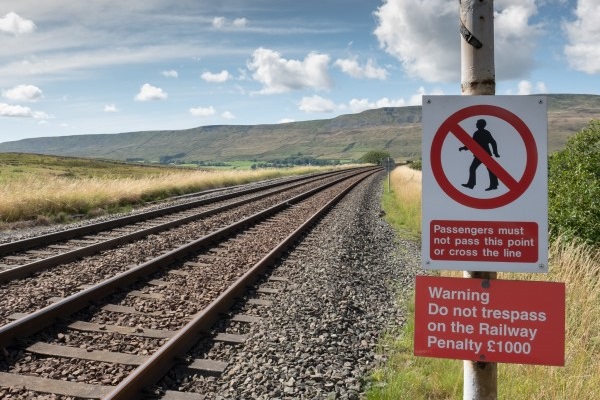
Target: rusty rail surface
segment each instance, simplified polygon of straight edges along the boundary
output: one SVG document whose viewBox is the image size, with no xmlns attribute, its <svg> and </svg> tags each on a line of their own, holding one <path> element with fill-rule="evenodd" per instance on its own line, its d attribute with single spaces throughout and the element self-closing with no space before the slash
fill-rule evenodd
<svg viewBox="0 0 600 400">
<path fill-rule="evenodd" d="M 146 262 L 34 312 L 0 327 L 0 349 L 10 347 L 23 338 L 34 334 L 53 324 L 58 320 L 62 320 L 94 303 L 102 302 L 104 298 L 118 291 L 123 292 L 123 288 L 140 281 L 147 281 L 152 274 L 160 270 L 167 270 L 191 256 L 200 253 L 250 227 L 254 226 L 326 189 L 349 179 L 357 179 L 313 214 L 260 260 L 244 273 L 229 287 L 223 291 L 178 331 L 115 387 L 89 385 L 83 388 L 79 385 L 78 390 L 98 390 L 91 398 L 118 399 L 136 399 L 144 397 L 144 392 L 162 378 L 218 319 L 220 314 L 228 310 L 245 291 L 254 282 L 287 251 L 291 248 L 298 239 L 351 190 L 369 176 L 380 171 L 380 168 L 357 171 L 351 176 L 344 176 L 281 202 Z M 52 388 L 42 386 L 46 383 L 64 383 L 65 389 L 71 382 L 56 381 L 48 378 L 40 378 L 36 385 L 44 389 L 30 389 L 51 392 Z M 2 372 L 0 376 L 0 383 L 20 376 Z"/>
<path fill-rule="evenodd" d="M 71 239 L 143 221 L 155 218 L 224 200 L 292 183 L 293 185 L 215 208 L 213 209 L 143 229 L 114 238 L 108 239 L 73 250 L 11 268 L 0 272 L 0 283 L 29 276 L 34 273 L 96 254 L 102 251 L 114 248 L 172 228 L 222 212 L 302 185 L 322 178 L 326 176 L 335 176 L 349 171 L 347 170 L 342 172 L 326 173 L 316 176 L 297 178 L 283 183 L 279 182 L 258 188 L 252 188 L 211 198 L 174 206 L 91 225 L 5 244 L 0 246 L 0 255 L 17 251 L 17 249 L 21 251 L 54 243 L 60 240 Z"/>
</svg>

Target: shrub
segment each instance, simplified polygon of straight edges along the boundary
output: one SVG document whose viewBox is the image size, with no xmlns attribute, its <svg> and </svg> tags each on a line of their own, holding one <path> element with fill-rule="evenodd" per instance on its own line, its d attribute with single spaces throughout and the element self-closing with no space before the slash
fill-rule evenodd
<svg viewBox="0 0 600 400">
<path fill-rule="evenodd" d="M 360 159 L 360 161 L 366 163 L 370 163 L 378 165 L 382 165 L 382 160 L 390 156 L 389 152 L 381 150 L 371 150 L 364 154 Z"/>
<path fill-rule="evenodd" d="M 564 149 L 551 155 L 549 159 L 549 224 L 553 238 L 562 235 L 568 239 L 578 237 L 589 243 L 600 243 L 600 120 L 592 120 L 588 126 L 568 140 Z"/>
<path fill-rule="evenodd" d="M 422 170 L 422 161 L 423 160 L 419 159 L 417 160 L 416 160 L 409 162 L 409 167 L 412 169 L 420 171 Z"/>
</svg>

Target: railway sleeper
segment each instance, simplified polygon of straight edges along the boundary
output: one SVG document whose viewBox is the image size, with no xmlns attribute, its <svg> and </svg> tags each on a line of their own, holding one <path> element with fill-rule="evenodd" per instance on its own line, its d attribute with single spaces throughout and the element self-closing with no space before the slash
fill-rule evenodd
<svg viewBox="0 0 600 400">
<path fill-rule="evenodd" d="M 71 393 L 65 393 L 63 389 L 50 391 L 54 393 L 78 397 L 101 398 L 108 396 L 108 398 L 129 399 L 138 394 L 140 390 L 153 384 L 162 373 L 157 367 L 159 362 L 173 361 L 183 342 L 197 337 L 198 333 L 203 332 L 208 328 L 208 324 L 212 325 L 218 314 L 230 306 L 254 278 L 254 274 L 266 268 L 280 253 L 285 243 L 288 247 L 297 237 L 298 233 L 294 232 L 283 243 L 270 253 L 251 269 L 252 274 L 247 273 L 236 281 L 236 285 L 230 288 L 225 292 L 228 296 L 217 299 L 195 317 L 193 321 L 184 329 L 177 331 L 146 329 L 139 327 L 125 327 L 116 325 L 98 324 L 79 321 L 69 324 L 65 324 L 69 329 L 85 331 L 115 333 L 124 335 L 166 339 L 166 343 L 143 364 L 145 368 L 138 368 L 116 387 L 107 387 L 111 391 L 106 395 L 107 386 L 91 385 L 79 385 L 75 383 L 38 378 L 27 375 L 19 377 L 25 382 L 22 386 L 35 391 L 47 392 L 53 383 L 59 382 L 61 388 L 70 387 Z M 245 335 L 226 333 L 208 335 L 208 340 L 237 344 L 243 343 L 249 338 Z M 269 300 L 257 299 L 250 299 L 247 304 L 270 306 L 273 302 Z M 132 281 L 146 264 L 141 264 L 132 273 L 128 271 L 122 274 Z M 14 374 L 1 373 L 0 378 L 0 386 L 6 386 L 7 377 Z M 156 259 L 165 264 L 171 261 L 171 252 L 165 255 Z M 251 217 L 253 223 L 263 217 L 264 211 Z M 194 242 L 183 247 L 186 252 L 198 243 Z M 91 397 L 88 393 L 82 394 L 73 394 L 74 391 L 84 392 L 93 389 Z M 104 283 L 96 292 L 100 293 L 108 284 Z M 176 334 L 183 341 L 170 340 Z M 319 214 L 315 214 L 313 218 L 304 225 L 309 225 Z M 268 291 L 264 294 L 276 294 L 278 291 Z M 17 324 L 22 329 L 26 324 Z M 218 235 L 226 235 L 221 230 Z M 135 295 L 148 295 L 140 292 Z M 12 379 L 8 387 L 13 386 Z M 17 332 L 16 328 L 12 333 Z"/>
<path fill-rule="evenodd" d="M 81 398 L 102 399 L 112 391 L 115 387 L 52 379 L 28 375 L 21 375 L 4 372 L 0 372 L 0 387 L 19 387 L 30 391 L 42 393 L 50 393 Z M 139 366 L 148 360 L 150 356 L 130 355 L 106 351 L 89 351 L 77 348 L 67 348 L 66 346 L 37 343 L 26 349 L 35 354 L 58 357 L 64 357 L 126 365 Z M 227 369 L 228 363 L 223 361 L 207 359 L 195 359 L 190 362 L 185 360 L 185 369 L 190 372 L 204 375 L 219 376 Z M 200 398 L 198 394 L 191 394 L 172 391 L 168 391 L 162 398 L 180 399 L 185 398 L 189 399 Z"/>
</svg>

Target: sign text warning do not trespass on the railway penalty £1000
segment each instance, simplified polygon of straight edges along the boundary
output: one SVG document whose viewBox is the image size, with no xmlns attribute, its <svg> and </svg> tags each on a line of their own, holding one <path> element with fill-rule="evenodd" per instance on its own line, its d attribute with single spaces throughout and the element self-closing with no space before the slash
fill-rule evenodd
<svg viewBox="0 0 600 400">
<path fill-rule="evenodd" d="M 548 272 L 547 201 L 547 109 L 545 96 L 423 96 L 423 126 L 422 163 L 423 167 L 422 234 L 423 268 L 430 269 L 530 272 Z"/>
</svg>

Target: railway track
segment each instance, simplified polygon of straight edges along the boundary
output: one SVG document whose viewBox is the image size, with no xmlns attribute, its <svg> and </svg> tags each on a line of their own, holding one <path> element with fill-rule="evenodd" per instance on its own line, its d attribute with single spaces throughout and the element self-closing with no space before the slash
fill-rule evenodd
<svg viewBox="0 0 600 400">
<path fill-rule="evenodd" d="M 177 244 L 164 247 L 158 245 L 166 233 L 145 235 L 145 240 L 161 254 L 142 254 L 143 261 L 114 269 L 95 267 L 88 278 L 79 278 L 81 264 L 110 263 L 116 256 L 112 250 L 96 252 L 94 256 L 62 265 L 55 264 L 46 272 L 36 273 L 35 277 L 6 282 L 0 289 L 4 299 L 10 299 L 3 311 L 22 309 L 4 316 L 5 324 L 0 327 L 0 395 L 5 391 L 52 393 L 67 398 L 135 399 L 150 396 L 167 399 L 201 399 L 201 395 L 163 390 L 155 385 L 172 367 L 183 364 L 190 373 L 219 373 L 227 369 L 227 360 L 191 359 L 185 353 L 199 342 L 239 343 L 244 341 L 244 324 L 252 323 L 257 316 L 242 314 L 230 315 L 228 331 L 210 335 L 210 328 L 282 254 L 334 204 L 356 185 L 377 170 L 349 172 L 288 189 L 279 193 L 254 196 L 254 203 L 261 203 L 259 212 L 243 200 L 227 205 L 227 218 L 217 213 L 219 222 L 203 229 L 196 224 L 184 223 L 168 231 Z M 41 298 L 16 293 L 25 281 L 50 288 Z M 257 289 L 257 293 L 268 296 L 286 281 L 274 279 L 271 284 Z M 71 270 L 70 281 L 66 286 L 60 268 Z M 131 249 L 123 249 L 130 259 L 135 259 Z M 251 303 L 259 307 L 264 301 L 254 299 Z M 212 216 L 203 216 L 200 220 L 204 223 Z M 49 304 L 41 308 L 39 300 Z"/>
<path fill-rule="evenodd" d="M 205 194 L 217 194 L 211 197 L 196 199 L 191 195 L 179 196 L 192 199 L 187 202 L 103 222 L 88 225 L 63 231 L 7 243 L 0 245 L 0 282 L 21 278 L 48 268 L 78 259 L 159 233 L 257 200 L 324 179 L 333 179 L 342 172 L 330 172 L 315 176 L 295 178 L 249 188 L 236 190 L 226 189 L 224 194 L 219 194 L 220 190 L 212 190 Z"/>
<path fill-rule="evenodd" d="M 16 312 L 29 313 L 56 297 L 64 297 L 77 292 L 84 286 L 93 284 L 101 280 L 130 269 L 132 265 L 136 265 L 163 254 L 232 223 L 259 210 L 269 207 L 306 190 L 340 178 L 338 175 L 327 175 L 318 180 L 310 179 L 300 186 L 296 183 L 283 189 L 255 194 L 249 198 L 230 200 L 225 205 L 217 206 L 213 201 L 207 210 L 201 211 L 192 217 L 184 217 L 186 224 L 180 225 L 181 218 L 161 225 L 148 227 L 136 225 L 131 227 L 124 227 L 104 233 L 101 235 L 116 234 L 116 238 L 109 238 L 106 242 L 68 251 L 64 254 L 37 261 L 2 272 L 1 276 L 30 273 L 32 267 L 36 267 L 36 272 L 32 277 L 12 280 L 0 286 L 0 298 L 4 299 L 0 312 L 0 324 L 7 324 L 9 315 Z M 107 244 L 114 247 L 97 253 L 95 248 Z M 126 244 L 120 244 L 133 236 L 140 236 L 139 240 Z M 170 226 L 175 224 L 179 225 L 166 231 L 164 225 Z M 159 232 L 147 235 L 148 230 Z M 86 257 L 83 252 L 91 252 Z M 77 260 L 75 256 L 85 257 Z M 131 232 L 123 232 L 126 228 Z"/>
</svg>

